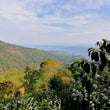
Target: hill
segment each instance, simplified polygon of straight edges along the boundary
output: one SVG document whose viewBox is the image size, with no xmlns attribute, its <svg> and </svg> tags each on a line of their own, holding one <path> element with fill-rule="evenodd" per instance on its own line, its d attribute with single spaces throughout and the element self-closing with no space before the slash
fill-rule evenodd
<svg viewBox="0 0 110 110">
<path fill-rule="evenodd" d="M 39 66 L 44 60 L 48 59 L 52 59 L 58 61 L 62 64 L 65 65 L 80 57 L 81 56 L 78 56 L 62 53 L 57 52 L 55 53 L 43 51 L 41 51 L 35 48 L 30 48 L 19 46 L 18 46 L 0 41 L 0 68 L 4 71 L 12 69 L 18 69 L 23 70 L 26 65 L 27 67 L 27 65 L 34 68 L 36 67 L 39 68 Z"/>
</svg>

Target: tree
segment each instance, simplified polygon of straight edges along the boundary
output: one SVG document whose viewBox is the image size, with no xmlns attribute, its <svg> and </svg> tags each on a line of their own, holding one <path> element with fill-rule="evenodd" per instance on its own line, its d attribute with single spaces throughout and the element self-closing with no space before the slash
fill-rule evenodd
<svg viewBox="0 0 110 110">
<path fill-rule="evenodd" d="M 85 60 L 84 60 L 79 63 L 79 67 L 80 65 L 84 71 L 85 72 L 81 75 L 80 82 L 79 80 L 80 86 L 75 88 L 74 87 L 73 94 L 74 102 L 79 103 L 80 109 L 81 110 L 93 110 L 108 109 L 106 110 L 110 109 L 110 81 L 109 76 L 110 74 L 106 75 L 105 74 L 105 69 L 107 68 L 109 72 L 110 65 L 109 67 L 110 61 L 109 57 L 110 53 L 110 41 L 103 39 L 103 42 L 99 42 L 95 43 L 99 46 L 98 50 L 97 48 L 90 48 L 88 49 L 88 53 L 91 58 L 91 61 Z M 74 110 L 79 110 L 79 108 L 75 107 L 78 108 Z"/>
<path fill-rule="evenodd" d="M 73 75 L 76 80 L 80 77 L 81 77 L 81 76 L 83 73 L 84 72 L 82 68 L 77 65 L 83 60 L 80 59 L 78 59 L 76 60 L 66 68 L 69 69 L 72 73 Z"/>
<path fill-rule="evenodd" d="M 60 64 L 56 61 L 49 59 L 48 58 L 45 62 L 41 63 L 40 67 L 40 71 L 46 74 L 56 74 L 58 69 L 60 68 Z"/>
<path fill-rule="evenodd" d="M 29 66 L 27 70 L 28 71 L 24 71 L 26 72 L 24 78 L 25 79 L 24 86 L 27 93 L 33 93 L 35 89 L 34 86 L 36 84 L 38 77 L 39 79 L 40 73 L 40 72 L 36 70 L 32 71 L 30 71 Z M 27 68 L 27 67 L 26 66 L 26 68 Z"/>
<path fill-rule="evenodd" d="M 15 92 L 15 85 L 11 82 L 9 81 L 5 81 L 7 82 L 0 82 L 0 100 L 2 100 L 6 98 L 14 96 Z"/>
<path fill-rule="evenodd" d="M 69 85 L 72 79 L 73 79 L 73 75 L 70 70 L 69 70 L 65 68 L 61 69 L 60 69 L 56 75 L 57 77 L 62 79 L 64 83 Z"/>
<path fill-rule="evenodd" d="M 63 80 L 55 76 L 54 76 L 50 79 L 49 84 L 49 88 L 56 91 L 56 92 L 60 91 L 61 92 L 64 87 L 64 85 Z"/>
<path fill-rule="evenodd" d="M 48 82 L 51 78 L 52 77 L 57 74 L 58 71 L 60 67 L 60 64 L 56 61 L 49 59 L 45 60 L 45 61 L 41 63 L 40 67 L 40 71 L 39 69 L 41 76 L 38 81 L 37 85 L 37 89 L 47 89 L 48 87 Z"/>
</svg>

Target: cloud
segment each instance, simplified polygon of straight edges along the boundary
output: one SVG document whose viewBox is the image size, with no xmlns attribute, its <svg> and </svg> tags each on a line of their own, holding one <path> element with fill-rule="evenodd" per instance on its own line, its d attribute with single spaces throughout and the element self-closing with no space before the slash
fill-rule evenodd
<svg viewBox="0 0 110 110">
<path fill-rule="evenodd" d="M 104 6 L 110 6 L 110 0 L 77 0 L 77 4 L 80 5 L 84 8 L 85 7 L 87 9 L 99 9 Z"/>
<path fill-rule="evenodd" d="M 10 21 L 17 21 L 15 20 L 19 21 L 17 20 L 21 21 L 25 21 L 32 18 L 35 18 L 35 14 L 34 16 L 35 13 L 30 10 L 25 10 L 24 7 L 19 3 L 21 2 L 13 2 L 9 4 L 8 2 L 4 3 L 6 2 L 2 2 L 1 4 L 0 2 L 0 18 L 3 18 Z"/>
<path fill-rule="evenodd" d="M 106 5 L 108 9 L 110 5 L 110 0 L 95 0 L 95 4 L 93 0 L 60 0 L 62 1 L 56 0 L 5 0 L 0 0 L 0 39 L 9 42 L 20 44 L 38 44 L 59 45 L 67 45 L 88 44 L 92 44 L 99 39 L 107 37 L 109 38 L 110 32 L 109 33 L 110 27 L 110 21 L 104 18 L 106 17 L 102 16 L 101 11 L 99 14 L 99 10 L 104 10 Z M 107 12 L 108 19 L 110 16 Z"/>
</svg>

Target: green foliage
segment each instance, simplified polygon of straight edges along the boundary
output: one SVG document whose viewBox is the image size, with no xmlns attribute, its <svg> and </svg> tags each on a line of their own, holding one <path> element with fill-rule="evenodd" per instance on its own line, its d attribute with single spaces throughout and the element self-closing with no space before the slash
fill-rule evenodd
<svg viewBox="0 0 110 110">
<path fill-rule="evenodd" d="M 26 67 L 25 72 L 26 72 L 24 77 L 25 81 L 23 85 L 24 85 L 26 92 L 26 93 L 30 93 L 34 92 L 35 88 L 34 87 L 36 83 L 38 78 L 39 78 L 40 74 L 37 70 L 32 71 L 31 72 L 29 67 Z"/>
<path fill-rule="evenodd" d="M 62 79 L 64 83 L 69 85 L 71 80 L 73 79 L 73 75 L 71 71 L 65 68 L 61 69 L 60 69 L 56 75 L 58 78 Z"/>
<path fill-rule="evenodd" d="M 59 78 L 55 76 L 54 76 L 50 79 L 49 84 L 49 88 L 53 90 L 60 91 L 63 89 L 64 85 L 63 80 L 62 80 Z"/>
<path fill-rule="evenodd" d="M 9 81 L 5 81 L 7 82 L 0 82 L 0 100 L 2 100 L 8 97 L 8 96 L 12 96 L 10 97 L 14 96 L 15 91 L 15 87 L 13 83 Z"/>
<path fill-rule="evenodd" d="M 79 62 L 79 66 L 81 66 L 84 71 L 84 72 L 81 78 L 79 83 L 81 84 L 80 88 L 77 88 L 77 86 L 75 91 L 75 88 L 73 94 L 74 92 L 73 98 L 76 94 L 75 100 L 79 102 L 76 103 L 80 103 L 81 107 L 82 105 L 82 103 L 86 103 L 86 106 L 81 108 L 86 109 L 95 109 L 99 110 L 101 109 L 105 109 L 106 106 L 106 109 L 110 109 L 109 103 L 110 93 L 110 88 L 109 90 L 110 85 L 110 81 L 108 75 L 104 76 L 105 67 L 110 68 L 106 66 L 109 61 L 109 59 L 107 59 L 109 55 L 108 50 L 105 48 L 109 48 L 110 41 L 104 39 L 100 46 L 99 47 L 99 49 L 93 48 L 88 49 L 88 51 L 92 61 L 87 61 L 85 60 L 80 63 Z M 85 89 L 87 95 L 86 100 L 82 100 L 84 99 L 83 88 Z M 96 44 L 100 45 L 98 43 Z M 79 100 L 80 98 L 80 102 Z"/>
<path fill-rule="evenodd" d="M 41 63 L 39 71 L 37 70 L 31 69 L 27 66 L 25 69 L 24 77 L 25 81 L 22 86 L 24 86 L 27 94 L 27 97 L 19 97 L 2 100 L 0 103 L 0 109 L 3 110 L 3 109 L 8 110 L 60 110 L 109 110 L 110 108 L 110 57 L 110 41 L 103 39 L 103 42 L 96 42 L 99 47 L 98 49 L 94 48 L 89 48 L 88 51 L 90 58 L 91 56 L 91 61 L 85 60 L 87 59 L 81 60 L 77 60 L 75 61 L 67 67 L 65 68 L 61 68 L 60 64 L 56 61 L 48 59 L 42 63 Z M 9 89 L 7 90 L 8 86 L 5 87 L 1 86 L 2 87 L 1 91 L 6 91 L 3 93 L 7 93 L 11 90 Z M 14 78 L 14 74 L 10 73 L 10 75 L 6 74 L 8 78 L 11 74 Z M 1 77 L 3 81 L 2 73 L 1 71 Z M 1 85 L 6 83 L 7 82 L 2 82 Z M 36 92 L 36 88 L 38 88 L 37 90 Z M 66 83 L 69 82 L 71 83 Z M 40 84 L 40 89 L 39 87 Z"/>
<path fill-rule="evenodd" d="M 57 74 L 58 71 L 60 67 L 60 64 L 56 61 L 49 59 L 46 60 L 42 63 L 41 63 L 39 71 L 41 75 L 38 80 L 36 84 L 36 88 L 39 89 L 47 89 L 48 87 L 48 82 L 52 76 L 53 77 L 56 73 Z"/>
<path fill-rule="evenodd" d="M 61 110 L 61 103 L 60 99 L 56 96 L 54 96 L 53 97 L 52 92 L 44 91 L 45 92 L 41 92 L 37 93 L 37 97 L 36 95 L 27 97 L 15 98 L 12 100 L 6 102 L 5 105 L 2 103 L 0 103 L 0 109 L 2 110 L 6 109 L 4 110 Z"/>
<path fill-rule="evenodd" d="M 51 73 L 52 73 L 56 74 L 58 69 L 60 68 L 60 66 L 59 62 L 56 61 L 51 59 L 47 59 L 47 60 L 44 61 L 46 62 L 41 63 L 40 67 L 40 71 L 44 73 L 48 73 L 46 74 Z"/>
<path fill-rule="evenodd" d="M 83 60 L 80 59 L 78 59 L 76 60 L 66 68 L 69 69 L 72 73 L 75 79 L 79 78 L 82 74 L 83 73 L 83 69 L 77 65 Z"/>
<path fill-rule="evenodd" d="M 0 82 L 9 81 L 15 84 L 17 86 L 15 87 L 20 87 L 24 82 L 25 81 L 24 78 L 24 72 L 20 70 L 14 69 L 11 70 L 6 72 L 1 72 L 0 75 Z"/>
<path fill-rule="evenodd" d="M 70 86 L 69 87 L 66 83 L 65 84 L 61 78 L 54 76 L 50 79 L 49 84 L 50 91 L 51 90 L 53 90 L 53 94 L 58 96 L 61 100 L 61 109 L 64 110 L 70 110 L 70 108 L 73 108 L 73 100 L 71 95 L 72 91 L 73 88 Z"/>
</svg>

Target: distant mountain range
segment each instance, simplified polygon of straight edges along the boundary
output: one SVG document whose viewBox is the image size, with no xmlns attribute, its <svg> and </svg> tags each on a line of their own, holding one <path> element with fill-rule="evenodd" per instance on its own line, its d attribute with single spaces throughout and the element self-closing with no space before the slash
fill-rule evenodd
<svg viewBox="0 0 110 110">
<path fill-rule="evenodd" d="M 39 65 L 44 61 L 47 59 L 52 59 L 58 61 L 63 65 L 65 65 L 75 60 L 76 59 L 81 58 L 81 56 L 79 55 L 68 54 L 65 52 L 60 51 L 54 52 L 56 51 L 50 52 L 49 50 L 47 51 L 42 51 L 35 48 L 30 48 L 19 46 L 14 45 L 0 41 L 0 69 L 4 70 L 4 71 L 16 68 L 16 69 L 20 69 L 20 70 L 24 69 L 27 65 L 32 67 L 35 68 L 39 68 Z"/>
<path fill-rule="evenodd" d="M 97 46 L 91 45 L 80 45 L 66 46 L 60 46 L 56 45 L 58 46 L 52 45 L 22 45 L 24 46 L 28 46 L 39 49 L 45 51 L 54 52 L 55 53 L 56 52 L 65 53 L 73 55 L 78 55 L 79 57 L 79 55 L 85 58 L 89 58 L 88 55 L 88 48 L 95 47 Z"/>
<path fill-rule="evenodd" d="M 46 46 L 40 45 L 42 46 L 37 45 L 39 46 L 34 46 L 37 48 L 41 50 L 49 51 L 56 52 L 62 52 L 75 55 L 80 55 L 86 58 L 88 57 L 87 51 L 89 47 L 90 49 L 90 46 L 86 45 L 85 46 L 83 45 L 67 46 Z"/>
</svg>

